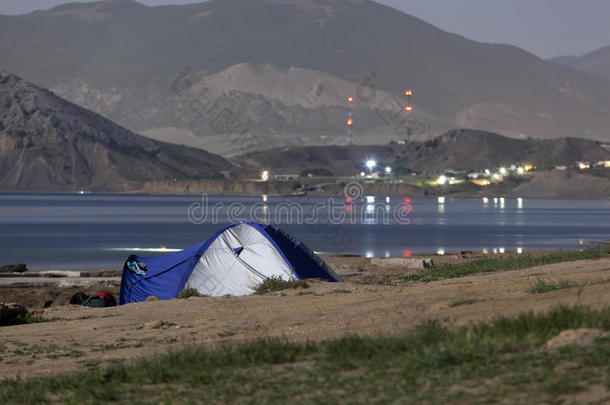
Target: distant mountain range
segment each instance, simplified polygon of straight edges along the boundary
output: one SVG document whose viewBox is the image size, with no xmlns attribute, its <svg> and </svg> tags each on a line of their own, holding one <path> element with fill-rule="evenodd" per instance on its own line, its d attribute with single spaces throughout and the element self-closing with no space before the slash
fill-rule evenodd
<svg viewBox="0 0 610 405">
<path fill-rule="evenodd" d="M 0 190 L 9 191 L 129 191 L 136 190 L 145 181 L 168 181 L 188 179 L 219 178 L 220 171 L 232 169 L 232 165 L 222 157 L 197 149 L 162 143 L 133 133 L 96 114 L 64 100 L 49 92 L 11 74 L 0 72 Z"/>
<path fill-rule="evenodd" d="M 610 126 L 610 81 L 542 60 L 514 46 L 479 43 L 445 32 L 409 15 L 368 0 L 212 0 L 206 3 L 175 6 L 147 7 L 130 0 L 109 0 L 91 3 L 75 3 L 20 16 L 0 16 L 0 36 L 11 40 L 0 41 L 0 66 L 42 86 L 75 103 L 108 117 L 129 129 L 157 139 L 194 146 L 231 156 L 276 145 L 339 144 L 346 141 L 347 96 L 354 95 L 355 142 L 362 144 L 381 144 L 404 137 L 408 130 L 413 139 L 426 140 L 455 127 L 466 127 L 496 132 L 514 137 L 527 136 L 557 138 L 570 136 L 606 140 Z M 406 102 L 403 92 L 407 88 L 414 89 L 415 112 L 409 117 L 401 112 Z"/>
<path fill-rule="evenodd" d="M 277 147 L 236 156 L 229 160 L 203 150 L 156 141 L 134 133 L 97 114 L 62 99 L 51 92 L 36 86 L 16 76 L 2 72 L 0 76 L 0 191 L 73 191 L 86 190 L 102 192 L 190 192 L 194 191 L 237 194 L 283 192 L 294 186 L 289 183 L 273 185 L 259 182 L 222 180 L 224 172 L 228 171 L 236 178 L 258 176 L 261 170 L 268 169 L 280 174 L 301 174 L 307 183 L 306 174 L 352 176 L 363 170 L 363 161 L 375 158 L 381 168 L 388 164 L 403 175 L 411 170 L 434 172 L 450 169 L 481 170 L 505 165 L 530 163 L 541 168 L 551 168 L 557 165 L 573 165 L 578 161 L 610 160 L 610 146 L 597 141 L 569 138 L 547 140 L 510 138 L 492 133 L 474 130 L 453 130 L 431 140 L 404 144 L 339 146 L 332 145 Z M 596 185 L 606 196 L 607 184 Z M 544 194 L 543 184 L 533 191 Z"/>
<path fill-rule="evenodd" d="M 610 46 L 607 46 L 581 56 L 563 56 L 551 59 L 550 62 L 563 66 L 568 67 L 603 78 L 610 79 Z"/>
</svg>

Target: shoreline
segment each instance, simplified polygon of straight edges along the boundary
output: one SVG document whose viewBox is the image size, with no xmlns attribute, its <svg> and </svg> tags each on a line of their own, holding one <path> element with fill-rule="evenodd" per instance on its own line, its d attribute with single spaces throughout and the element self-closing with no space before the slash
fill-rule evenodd
<svg viewBox="0 0 610 405">
<path fill-rule="evenodd" d="M 77 191 L 0 191 L 0 196 L 18 195 L 65 196 L 104 196 L 119 197 L 123 196 L 150 197 L 199 197 L 203 194 L 213 197 L 260 197 L 294 199 L 314 197 L 315 198 L 344 198 L 346 195 L 339 193 L 335 194 L 331 193 L 311 193 L 303 195 L 269 194 L 262 193 L 236 194 L 229 193 L 209 194 L 202 192 L 179 193 L 163 192 L 156 193 L 152 192 L 128 191 L 93 191 L 86 194 L 81 194 Z M 537 201 L 551 200 L 556 201 L 610 201 L 610 196 L 586 197 L 579 198 L 575 197 L 534 196 L 512 195 L 488 193 L 482 193 L 469 195 L 464 193 L 437 193 L 439 194 L 419 195 L 408 194 L 410 198 L 417 199 L 435 199 L 442 197 L 458 200 L 479 200 L 485 198 L 491 199 L 496 198 L 516 199 L 520 198 Z M 388 194 L 378 193 L 381 195 L 391 197 L 402 198 L 406 194 L 394 193 Z"/>
<path fill-rule="evenodd" d="M 0 273 L 0 290 L 3 303 L 16 302 L 32 310 L 39 310 L 44 308 L 67 305 L 71 296 L 80 291 L 90 295 L 108 291 L 118 299 L 122 271 L 122 267 L 85 271 L 29 271 L 22 273 Z M 521 254 L 514 252 L 487 254 L 469 251 L 457 252 L 448 252 L 443 255 L 433 254 L 414 254 L 408 257 L 368 257 L 361 255 L 338 255 L 322 257 L 324 261 L 347 282 L 357 281 L 366 275 L 368 281 L 383 282 L 388 275 L 423 274 L 430 269 L 446 266 L 461 265 L 483 260 L 511 260 L 530 257 L 534 258 L 578 251 L 549 250 L 551 251 L 532 251 Z M 600 249 L 610 249 L 610 241 L 598 243 Z"/>
<path fill-rule="evenodd" d="M 326 254 L 317 252 L 316 254 L 324 260 L 328 259 L 332 260 L 336 259 L 351 258 L 378 259 L 399 259 L 412 258 L 412 259 L 460 257 L 466 255 L 492 259 L 492 258 L 512 256 L 516 257 L 530 255 L 535 256 L 554 253 L 562 251 L 572 251 L 575 247 L 563 249 L 551 247 L 549 248 L 538 249 L 534 248 L 530 249 L 524 248 L 520 251 L 517 249 L 505 249 L 494 253 L 492 249 L 487 248 L 458 250 L 454 251 L 446 251 L 440 255 L 438 251 L 431 250 L 422 252 L 411 252 L 411 256 L 394 256 L 390 255 L 368 256 L 362 253 L 338 253 Z M 2 278 L 11 277 L 6 274 L 18 275 L 25 278 L 51 277 L 94 277 L 95 274 L 113 274 L 117 271 L 121 271 L 122 267 L 115 267 L 107 265 L 102 267 L 86 268 L 76 264 L 61 268 L 61 266 L 30 269 L 22 273 L 0 273 L 0 282 Z M 583 249 L 597 248 L 599 246 L 610 245 L 610 241 L 602 240 L 598 241 L 588 241 L 583 245 Z M 14 265 L 11 263 L 0 264 L 0 267 Z M 139 255 L 142 257 L 160 257 L 164 255 L 153 256 Z M 165 254 L 174 253 L 173 249 Z M 130 255 L 125 254 L 125 259 Z"/>
<path fill-rule="evenodd" d="M 385 259 L 400 259 L 411 258 L 415 259 L 442 258 L 470 256 L 493 259 L 493 258 L 513 256 L 536 256 L 566 251 L 601 248 L 605 246 L 610 246 L 610 239 L 602 240 L 585 240 L 581 246 L 537 248 L 516 247 L 512 248 L 499 248 L 495 251 L 488 247 L 482 247 L 477 249 L 469 248 L 439 252 L 433 248 L 425 251 L 410 251 L 410 256 L 398 255 L 374 255 L 370 256 L 365 253 L 348 252 L 336 253 L 314 252 L 324 260 L 330 260 L 346 258 Z M 27 278 L 46 277 L 93 277 L 97 274 L 106 275 L 117 274 L 119 277 L 122 270 L 122 261 L 118 260 L 118 265 L 109 264 L 99 267 L 86 268 L 78 264 L 70 264 L 65 267 L 59 266 L 29 268 L 24 273 L 0 273 L 0 279 L 14 276 Z M 158 257 L 188 248 L 187 246 L 181 249 L 170 249 L 166 252 L 156 252 L 164 254 L 149 256 L 139 254 L 143 257 Z M 4 266 L 16 266 L 17 263 L 0 263 L 0 268 Z M 129 256 L 130 251 L 126 250 L 125 259 Z M 137 254 L 135 250 L 130 254 Z"/>
<path fill-rule="evenodd" d="M 395 178 L 388 181 L 355 177 L 304 177 L 299 179 L 262 181 L 255 179 L 203 179 L 150 181 L 130 183 L 122 182 L 101 187 L 85 186 L 71 190 L 1 190 L 1 194 L 24 194 L 91 195 L 193 196 L 205 194 L 212 196 L 265 196 L 286 198 L 313 197 L 344 197 L 346 188 L 354 183 L 358 183 L 358 189 L 363 195 L 408 196 L 412 198 L 432 198 L 439 197 L 471 199 L 487 197 L 512 198 L 577 200 L 610 200 L 610 177 L 576 171 L 550 171 L 534 173 L 516 182 L 506 182 L 481 186 L 467 180 L 463 183 L 450 185 L 433 185 L 423 179 Z"/>
</svg>

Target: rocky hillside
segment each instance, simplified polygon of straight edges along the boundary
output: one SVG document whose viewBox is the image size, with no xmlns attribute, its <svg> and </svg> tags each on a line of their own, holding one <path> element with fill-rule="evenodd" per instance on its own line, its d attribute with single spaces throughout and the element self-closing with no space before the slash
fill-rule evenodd
<svg viewBox="0 0 610 405">
<path fill-rule="evenodd" d="M 370 93 L 373 89 L 393 95 L 396 104 L 403 104 L 405 87 L 415 90 L 415 113 L 411 138 L 428 140 L 450 128 L 463 127 L 482 129 L 516 137 L 524 135 L 550 138 L 573 137 L 607 140 L 610 123 L 610 82 L 550 63 L 513 46 L 480 43 L 443 31 L 416 18 L 369 0 L 212 0 L 206 3 L 175 6 L 147 7 L 131 0 L 109 0 L 89 3 L 74 3 L 21 16 L 0 16 L 0 37 L 11 39 L 0 43 L 0 66 L 51 89 L 71 101 L 99 113 L 132 130 L 160 139 L 188 144 L 231 155 L 259 147 L 229 139 L 229 134 L 251 132 L 264 146 L 273 145 L 319 144 L 345 136 L 346 96 L 356 95 L 356 141 L 361 144 L 384 144 L 405 135 L 403 118 L 388 102 L 380 94 L 381 110 Z"/>
<path fill-rule="evenodd" d="M 231 165 L 225 159 L 202 150 L 167 144 L 143 137 L 121 127 L 97 114 L 77 106 L 58 97 L 49 91 L 34 85 L 16 76 L 4 72 L 0 74 L 0 190 L 55 191 L 70 191 L 86 189 L 104 191 L 121 191 L 131 189 L 144 181 L 161 180 L 211 178 L 219 176 L 219 171 L 230 169 Z"/>
<path fill-rule="evenodd" d="M 232 66 L 220 72 L 210 75 L 199 72 L 187 71 L 174 82 L 177 92 L 169 97 L 185 114 L 181 117 L 173 116 L 171 110 L 157 110 L 154 115 L 158 129 L 146 129 L 143 134 L 152 138 L 197 147 L 201 144 L 202 139 L 214 144 L 214 150 L 225 155 L 236 155 L 248 150 L 265 149 L 271 145 L 346 144 L 347 97 L 359 93 L 356 83 L 329 74 L 309 69 L 297 68 L 281 68 L 268 64 L 245 63 Z M 378 90 L 363 102 L 357 99 L 353 104 L 355 127 L 355 143 L 385 143 L 399 139 L 400 131 L 388 125 L 397 111 L 401 112 L 403 106 L 398 104 L 401 99 L 389 93 Z M 417 114 L 419 126 L 416 130 L 419 135 L 434 123 L 437 129 L 442 124 L 424 111 L 418 110 Z M 96 104 L 96 98 L 80 98 L 82 88 L 65 86 L 58 90 L 82 104 Z M 140 115 L 135 112 L 128 119 L 128 125 L 137 126 Z M 246 143 L 242 134 L 247 131 L 255 137 Z M 396 126 L 401 125 L 405 115 L 394 119 Z M 231 119 L 228 123 L 220 120 L 224 113 Z M 195 137 L 195 133 L 208 133 L 206 137 Z M 184 129 L 195 128 L 195 132 Z M 233 135 L 225 136 L 233 130 Z"/>
<path fill-rule="evenodd" d="M 579 161 L 589 161 L 610 160 L 610 145 L 604 145 L 600 142 L 573 138 L 565 138 L 550 140 L 528 139 L 515 139 L 488 132 L 473 130 L 452 130 L 432 140 L 421 142 L 414 142 L 404 145 L 392 144 L 384 146 L 314 146 L 302 148 L 277 148 L 243 155 L 233 160 L 249 166 L 270 169 L 280 173 L 297 173 L 324 168 L 336 175 L 353 175 L 364 169 L 363 164 L 368 158 L 374 158 L 382 165 L 390 165 L 396 169 L 406 169 L 435 172 L 447 169 L 479 170 L 514 164 L 531 164 L 541 168 L 551 168 L 558 165 L 572 166 Z"/>
<path fill-rule="evenodd" d="M 434 171 L 450 168 L 454 169 L 479 170 L 486 168 L 494 169 L 502 165 L 521 164 L 531 164 L 541 168 L 549 169 L 560 165 L 573 166 L 579 161 L 591 161 L 610 160 L 610 154 L 609 145 L 605 145 L 600 142 L 576 138 L 565 138 L 544 140 L 536 139 L 515 139 L 488 132 L 462 129 L 450 131 L 430 141 L 406 145 L 397 149 L 395 165 L 409 167 L 415 170 Z"/>
</svg>

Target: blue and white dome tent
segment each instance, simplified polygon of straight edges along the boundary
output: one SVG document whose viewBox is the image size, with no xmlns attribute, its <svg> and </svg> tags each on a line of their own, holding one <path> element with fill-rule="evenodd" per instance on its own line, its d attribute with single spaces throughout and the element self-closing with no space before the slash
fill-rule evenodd
<svg viewBox="0 0 610 405">
<path fill-rule="evenodd" d="M 238 296 L 254 293 L 254 288 L 266 279 L 275 276 L 286 280 L 316 278 L 337 282 L 342 281 L 323 260 L 305 245 L 288 234 L 275 227 L 251 222 L 245 222 L 232 225 L 218 232 L 205 242 L 200 243 L 178 252 L 155 258 L 130 257 L 125 264 L 122 276 L 119 305 L 146 300 L 150 296 L 156 296 L 162 299 L 173 299 L 185 288 L 194 288 L 201 294 L 213 296 L 233 295 Z"/>
</svg>

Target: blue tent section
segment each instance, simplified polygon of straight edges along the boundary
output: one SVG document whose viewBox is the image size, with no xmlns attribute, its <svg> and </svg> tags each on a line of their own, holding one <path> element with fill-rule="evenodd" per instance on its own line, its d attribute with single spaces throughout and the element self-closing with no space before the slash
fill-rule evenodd
<svg viewBox="0 0 610 405">
<path fill-rule="evenodd" d="M 285 232 L 272 226 L 248 222 L 231 225 L 218 232 L 206 241 L 192 246 L 184 250 L 161 257 L 149 258 L 130 256 L 125 264 L 122 276 L 119 305 L 143 301 L 150 296 L 156 296 L 162 299 L 173 299 L 186 287 L 195 287 L 201 294 L 216 295 L 230 294 L 243 295 L 252 292 L 253 285 L 271 276 L 300 279 L 318 278 L 334 282 L 342 281 L 311 249 Z"/>
<path fill-rule="evenodd" d="M 266 226 L 265 230 L 275 243 L 295 270 L 299 279 L 317 278 L 335 282 L 340 282 L 341 280 L 326 263 L 307 246 L 289 234 L 277 228 L 270 226 Z"/>
</svg>

